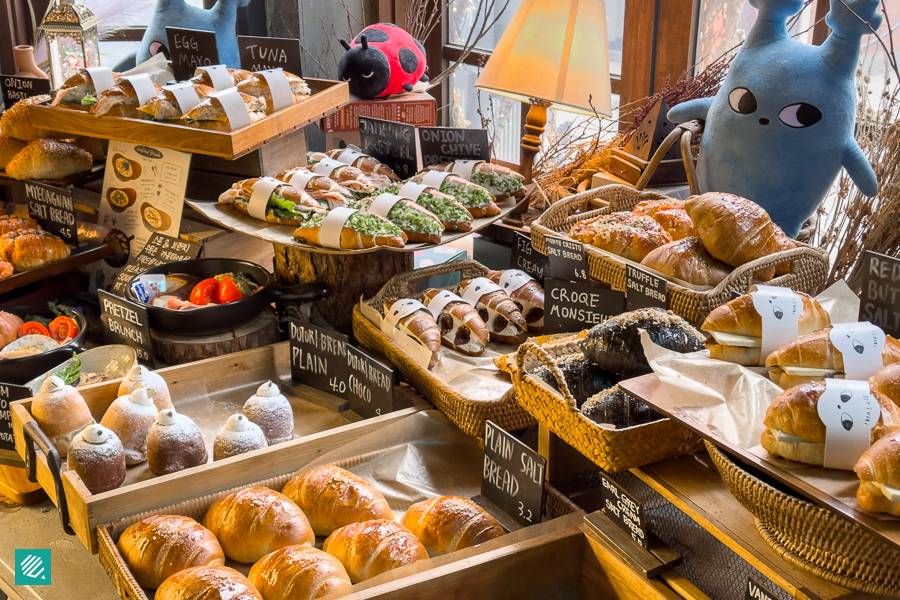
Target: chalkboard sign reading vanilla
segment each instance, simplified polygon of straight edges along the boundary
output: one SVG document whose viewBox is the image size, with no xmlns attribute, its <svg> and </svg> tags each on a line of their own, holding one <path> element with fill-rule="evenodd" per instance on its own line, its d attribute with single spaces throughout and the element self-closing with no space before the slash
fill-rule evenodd
<svg viewBox="0 0 900 600">
<path fill-rule="evenodd" d="M 287 38 L 277 38 L 246 36 L 238 36 L 238 40 L 241 66 L 243 69 L 255 72 L 280 68 L 287 72 L 301 76 L 301 57 L 299 40 Z"/>
<path fill-rule="evenodd" d="M 11 75 L 0 75 L 0 91 L 2 91 L 3 103 L 7 110 L 19 101 L 31 97 L 47 94 L 50 92 L 50 83 L 49 79 L 36 78 L 15 76 Z"/>
<path fill-rule="evenodd" d="M 350 399 L 347 383 L 349 371 L 347 362 L 349 339 L 343 334 L 294 319 L 289 322 L 289 334 L 291 374 L 292 380 L 345 399 Z"/>
<path fill-rule="evenodd" d="M 751 577 L 748 577 L 745 591 L 744 600 L 778 600 L 779 597 L 771 593 L 758 582 Z M 786 597 L 791 595 L 782 591 Z"/>
<path fill-rule="evenodd" d="M 416 135 L 414 126 L 396 122 L 361 116 L 358 119 L 362 151 L 374 157 L 393 169 L 401 179 L 407 179 L 416 173 L 418 169 L 418 155 L 416 149 Z"/>
<path fill-rule="evenodd" d="M 175 79 L 179 81 L 183 81 L 193 76 L 196 67 L 216 65 L 220 64 L 215 33 L 210 31 L 187 29 L 167 26 L 166 31 L 169 44 L 168 48 Z"/>
<path fill-rule="evenodd" d="M 393 367 L 378 360 L 361 349 L 347 345 L 347 363 L 349 374 L 347 380 L 348 397 L 350 410 L 365 418 L 369 418 L 386 414 L 393 411 L 393 391 L 397 376 L 396 371 Z"/>
<path fill-rule="evenodd" d="M 424 167 L 457 160 L 475 160 L 490 161 L 490 150 L 488 132 L 484 129 L 471 129 L 440 127 L 419 127 L 418 131 L 421 153 Z"/>
<path fill-rule="evenodd" d="M 5 383 L 0 383 L 0 450 L 4 450 L 15 451 L 15 447 L 11 417 L 10 402 L 31 397 L 33 394 L 29 388 Z"/>
<path fill-rule="evenodd" d="M 72 191 L 54 186 L 31 182 L 26 182 L 23 184 L 26 203 L 28 208 L 29 216 L 40 224 L 43 229 L 58 236 L 67 244 L 78 247 L 78 238 Z"/>
<path fill-rule="evenodd" d="M 488 419 L 486 423 L 481 494 L 522 525 L 526 526 L 541 522 L 542 503 L 546 464 L 546 459 Z"/>
</svg>

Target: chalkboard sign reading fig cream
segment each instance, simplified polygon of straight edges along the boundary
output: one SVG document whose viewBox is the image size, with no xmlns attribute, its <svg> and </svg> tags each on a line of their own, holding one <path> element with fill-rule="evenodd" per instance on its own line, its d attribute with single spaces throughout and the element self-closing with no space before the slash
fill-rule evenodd
<svg viewBox="0 0 900 600">
<path fill-rule="evenodd" d="M 626 263 L 626 290 L 628 310 L 635 310 L 643 308 L 660 308 L 667 309 L 666 279 L 640 269 Z"/>
<path fill-rule="evenodd" d="M 2 91 L 3 103 L 7 110 L 19 101 L 27 98 L 50 93 L 50 83 L 49 79 L 34 78 L 9 75 L 0 75 L 0 91 Z"/>
<path fill-rule="evenodd" d="M 140 362 L 151 367 L 155 367 L 149 324 L 146 307 L 129 301 L 102 290 L 98 290 L 101 313 L 101 320 L 104 326 L 106 337 L 109 343 L 120 343 L 133 347 Z"/>
<path fill-rule="evenodd" d="M 349 373 L 347 359 L 349 342 L 347 336 L 327 329 L 293 319 L 289 320 L 291 375 L 292 380 L 344 399 L 350 399 L 347 383 Z"/>
<path fill-rule="evenodd" d="M 546 465 L 546 459 L 488 419 L 486 426 L 481 494 L 522 525 L 526 526 L 541 522 L 542 504 Z"/>
<path fill-rule="evenodd" d="M 23 185 L 26 203 L 28 208 L 29 216 L 40 224 L 42 228 L 58 236 L 67 244 L 78 247 L 78 239 L 72 191 L 53 186 L 26 181 Z"/>
<path fill-rule="evenodd" d="M 623 489 L 601 473 L 601 497 L 605 514 L 619 527 L 629 535 L 635 543 L 644 548 L 648 548 L 647 531 L 642 505 Z"/>
<path fill-rule="evenodd" d="M 361 349 L 347 345 L 347 364 L 349 373 L 347 383 L 349 409 L 364 418 L 369 418 L 386 414 L 393 411 L 393 390 L 397 376 L 394 368 L 376 359 Z"/>
<path fill-rule="evenodd" d="M 863 282 L 859 317 L 859 321 L 868 321 L 884 330 L 886 334 L 896 337 L 900 336 L 900 259 L 872 252 L 866 250 L 863 260 Z"/>
<path fill-rule="evenodd" d="M 414 126 L 396 122 L 360 116 L 358 119 L 361 144 L 363 152 L 372 156 L 392 168 L 401 179 L 406 179 L 418 172 L 418 155 L 416 149 L 416 135 Z"/>
<path fill-rule="evenodd" d="M 15 451 L 10 405 L 11 402 L 31 397 L 33 394 L 29 388 L 10 384 L 0 383 L 0 450 Z"/>
<path fill-rule="evenodd" d="M 220 64 L 215 33 L 210 31 L 187 29 L 167 26 L 166 31 L 169 44 L 168 48 L 175 78 L 178 81 L 183 81 L 193 76 L 196 67 L 216 65 Z"/>
<path fill-rule="evenodd" d="M 577 332 L 603 322 L 612 317 L 624 312 L 625 292 L 549 278 L 545 280 L 545 334 Z"/>
<path fill-rule="evenodd" d="M 243 69 L 255 72 L 280 68 L 287 72 L 301 76 L 301 57 L 299 40 L 287 38 L 277 38 L 246 36 L 238 36 L 238 40 L 241 66 Z"/>
<path fill-rule="evenodd" d="M 533 249 L 530 237 L 517 231 L 514 234 L 514 238 L 511 256 L 510 268 L 524 271 L 539 281 L 543 281 L 548 270 L 548 260 L 546 256 L 539 253 Z"/>
<path fill-rule="evenodd" d="M 545 240 L 550 269 L 550 276 L 557 279 L 588 283 L 590 279 L 583 244 L 577 241 L 547 236 Z"/>
<path fill-rule="evenodd" d="M 472 129 L 437 127 L 418 127 L 420 149 L 424 167 L 436 164 L 458 160 L 475 160 L 490 161 L 490 153 L 488 132 L 484 129 Z"/>
</svg>

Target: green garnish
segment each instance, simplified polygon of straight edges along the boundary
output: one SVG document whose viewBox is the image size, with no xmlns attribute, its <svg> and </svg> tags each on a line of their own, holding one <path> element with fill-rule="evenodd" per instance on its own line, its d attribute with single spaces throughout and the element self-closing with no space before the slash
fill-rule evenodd
<svg viewBox="0 0 900 600">
<path fill-rule="evenodd" d="M 422 206 L 434 214 L 444 222 L 452 223 L 467 222 L 471 222 L 473 219 L 468 211 L 455 200 L 451 197 L 446 197 L 436 196 L 427 192 L 423 192 L 415 201 L 418 205 Z M 377 190 L 368 195 L 375 197 L 383 193 L 388 193 L 397 194 L 401 184 L 391 184 Z"/>
<path fill-rule="evenodd" d="M 466 207 L 480 208 L 488 204 L 493 201 L 493 197 L 487 190 L 480 186 L 476 185 L 467 185 L 451 182 L 445 179 L 441 184 L 440 191 L 454 197 L 459 202 Z"/>
<path fill-rule="evenodd" d="M 510 194 L 520 190 L 523 186 L 523 181 L 522 177 L 516 174 L 507 174 L 491 173 L 473 172 L 468 181 L 482 186 L 495 195 Z"/>
<path fill-rule="evenodd" d="M 53 374 L 61 378 L 66 385 L 72 385 L 77 382 L 80 378 L 82 366 L 82 360 L 77 354 L 73 352 L 73 359 L 71 364 L 70 364 L 60 371 Z"/>
<path fill-rule="evenodd" d="M 387 214 L 387 219 L 404 231 L 434 235 L 440 235 L 444 230 L 443 223 L 421 211 L 417 210 L 402 202 L 397 202 Z M 371 199 L 352 203 L 350 207 L 365 211 L 369 208 L 374 199 Z"/>
<path fill-rule="evenodd" d="M 91 106 L 97 103 L 97 98 L 90 94 L 86 94 L 81 100 L 81 105 L 86 106 Z"/>
<path fill-rule="evenodd" d="M 380 236 L 395 236 L 402 237 L 403 233 L 401 229 L 392 223 L 376 215 L 372 215 L 360 212 L 357 212 L 350 215 L 346 221 L 344 226 L 363 234 L 377 237 Z M 302 228 L 321 226 L 327 213 L 315 213 L 307 221 L 298 227 Z"/>
</svg>

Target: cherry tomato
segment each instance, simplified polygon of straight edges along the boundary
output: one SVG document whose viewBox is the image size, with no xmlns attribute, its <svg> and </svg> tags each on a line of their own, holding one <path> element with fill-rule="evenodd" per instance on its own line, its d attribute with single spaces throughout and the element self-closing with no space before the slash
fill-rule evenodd
<svg viewBox="0 0 900 600">
<path fill-rule="evenodd" d="M 22 337 L 28 335 L 43 335 L 49 337 L 51 336 L 47 328 L 39 322 L 31 321 L 23 323 L 18 330 L 18 337 Z"/>
<path fill-rule="evenodd" d="M 198 283 L 193 289 L 188 300 L 192 303 L 199 306 L 204 306 L 209 304 L 213 301 L 219 282 L 214 278 L 208 278 Z"/>
<path fill-rule="evenodd" d="M 52 321 L 49 326 L 50 337 L 58 342 L 62 342 L 68 339 L 74 339 L 78 332 L 77 324 L 74 320 L 66 316 L 59 316 Z"/>
<path fill-rule="evenodd" d="M 219 276 L 219 285 L 217 289 L 215 299 L 218 304 L 224 304 L 238 300 L 243 299 L 243 294 L 231 275 Z"/>
</svg>

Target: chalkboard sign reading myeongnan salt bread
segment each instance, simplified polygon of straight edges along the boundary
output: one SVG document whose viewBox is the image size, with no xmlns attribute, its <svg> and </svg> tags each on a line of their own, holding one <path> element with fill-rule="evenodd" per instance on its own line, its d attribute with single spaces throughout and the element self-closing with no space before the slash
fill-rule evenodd
<svg viewBox="0 0 900 600">
<path fill-rule="evenodd" d="M 25 200 L 30 217 L 39 223 L 42 228 L 60 237 L 66 244 L 76 247 L 78 246 L 78 238 L 72 191 L 54 186 L 29 181 L 22 184 Z"/>
</svg>

